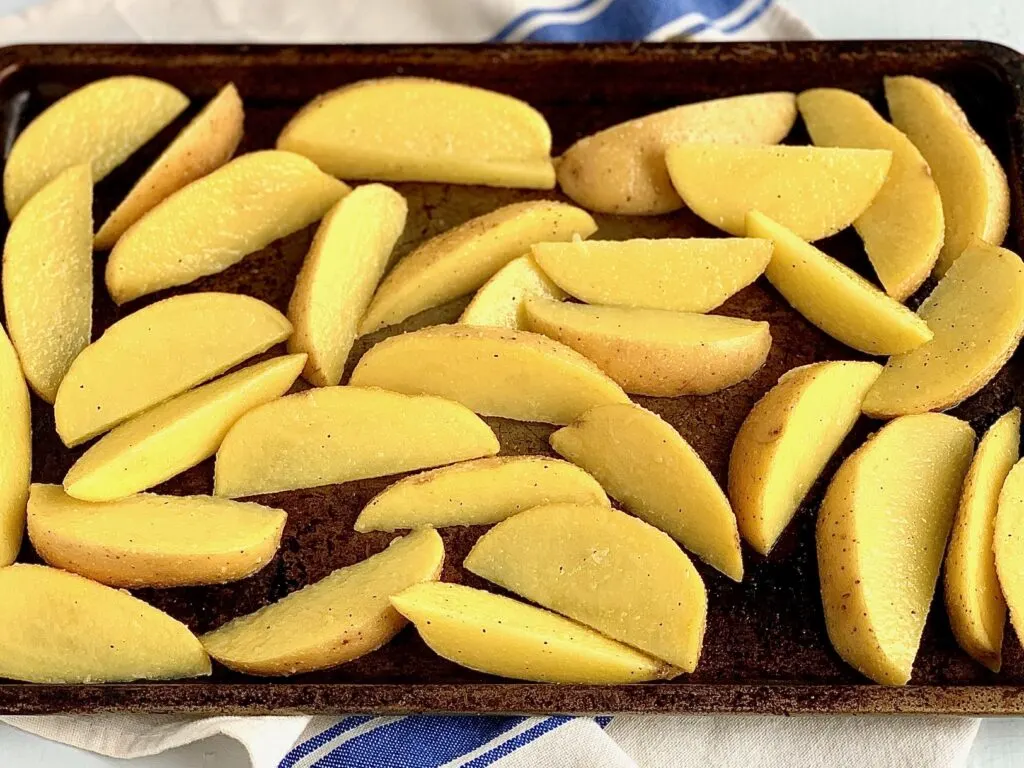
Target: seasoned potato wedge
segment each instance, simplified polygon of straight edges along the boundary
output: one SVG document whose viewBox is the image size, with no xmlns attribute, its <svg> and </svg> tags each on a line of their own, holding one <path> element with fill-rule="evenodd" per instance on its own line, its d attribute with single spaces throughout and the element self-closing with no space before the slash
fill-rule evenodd
<svg viewBox="0 0 1024 768">
<path fill-rule="evenodd" d="M 14 561 L 19 552 L 25 527 L 25 514 L 30 482 L 32 442 L 29 392 L 16 353 L 5 332 L 0 327 L 0 566 L 6 566 Z"/>
<path fill-rule="evenodd" d="M 524 323 L 527 329 L 541 333 L 575 350 L 593 362 L 628 393 L 667 397 L 716 392 L 746 379 L 764 364 L 771 345 L 769 323 L 737 318 L 660 310 L 595 306 L 530 298 L 524 305 Z"/>
<path fill-rule="evenodd" d="M 200 638 L 210 656 L 231 669 L 255 675 L 282 676 L 337 666 L 371 652 L 388 642 L 407 622 L 391 605 L 390 598 L 415 584 L 438 579 L 444 560 L 444 548 L 440 537 L 433 529 L 423 529 L 393 541 L 384 551 L 355 564 L 334 571 L 326 577 L 251 614 L 239 617 Z"/>
<path fill-rule="evenodd" d="M 668 169 L 674 185 L 686 205 L 704 220 L 734 236 L 745 234 L 745 216 L 749 210 L 759 210 L 795 232 L 802 240 L 813 241 L 832 235 L 847 227 L 867 210 L 884 183 L 890 166 L 892 153 L 887 150 L 849 149 L 798 146 L 755 146 L 747 147 L 696 143 L 671 146 L 666 153 Z"/>
<path fill-rule="evenodd" d="M 392 597 L 391 602 L 395 609 L 413 623 L 424 642 L 438 655 L 473 670 L 515 679 L 557 683 L 622 684 L 669 678 L 679 674 L 680 670 L 552 612 L 499 595 L 457 584 L 421 581 Z"/>
<path fill-rule="evenodd" d="M 960 266 L 950 269 L 918 310 L 919 317 L 926 322 L 935 336 L 932 340 L 909 352 L 891 357 L 864 402 L 864 412 L 869 416 L 887 418 L 897 415 L 951 408 L 979 390 L 993 378 L 1013 353 L 1024 332 L 1024 266 L 1017 254 L 976 240 L 954 264 Z"/>
<path fill-rule="evenodd" d="M 878 684 L 903 685 L 909 680 L 965 476 L 973 454 L 974 432 L 968 424 L 945 414 L 921 414 L 895 419 L 874 435 L 845 461 L 832 480 L 818 516 L 816 537 L 820 582 L 828 635 L 839 656 Z"/>
<path fill-rule="evenodd" d="M 1020 565 L 1024 556 L 1024 461 L 1018 461 L 1009 472 L 999 494 L 993 541 L 995 564 L 1002 595 L 1009 610 L 1011 623 L 1019 641 L 1024 635 L 1024 575 Z"/>
<path fill-rule="evenodd" d="M 500 447 L 492 429 L 463 405 L 436 397 L 404 395 L 383 390 L 352 387 L 327 387 L 298 393 L 253 410 L 238 421 L 225 438 L 217 454 L 214 493 L 219 496 L 236 497 L 338 483 L 420 469 L 496 454 Z"/>
<path fill-rule="evenodd" d="M 530 254 L 514 259 L 496 273 L 478 290 L 460 317 L 459 322 L 466 325 L 502 327 L 516 329 L 521 328 L 521 307 L 526 298 L 535 297 L 563 300 L 566 295 L 538 266 Z"/>
<path fill-rule="evenodd" d="M 60 486 L 33 484 L 28 503 L 28 533 L 35 551 L 49 564 L 114 587 L 169 587 L 224 583 L 244 579 L 264 567 L 277 552 L 287 515 L 283 510 L 203 496 L 165 496 L 143 493 L 119 501 L 100 503 L 80 501 L 67 495 Z"/>
</svg>

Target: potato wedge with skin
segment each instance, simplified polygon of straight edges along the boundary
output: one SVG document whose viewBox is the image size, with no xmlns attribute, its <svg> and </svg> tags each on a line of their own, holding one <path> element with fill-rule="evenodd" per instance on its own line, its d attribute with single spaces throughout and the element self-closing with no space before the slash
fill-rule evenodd
<svg viewBox="0 0 1024 768">
<path fill-rule="evenodd" d="M 15 140 L 4 167 L 3 184 L 5 204 L 9 219 L 13 220 L 21 208 L 34 194 L 63 170 L 79 164 L 90 165 L 93 183 L 100 181 L 180 114 L 189 104 L 187 97 L 174 87 L 154 79 L 134 76 L 119 76 L 96 81 L 74 91 L 53 104 L 32 121 Z"/>
<path fill-rule="evenodd" d="M 102 225 L 94 237 L 94 249 L 109 250 L 126 230 L 146 213 L 167 197 L 193 181 L 206 175 L 226 163 L 235 152 L 242 138 L 244 115 L 243 104 L 233 83 L 228 83 L 174 139 L 139 179 Z"/>
<path fill-rule="evenodd" d="M 882 370 L 879 364 L 867 362 L 836 361 L 817 363 L 790 370 L 755 405 L 742 424 L 732 447 L 728 479 L 728 495 L 737 518 L 740 534 L 759 554 L 768 554 L 834 453 L 860 417 L 862 400 Z"/>
<path fill-rule="evenodd" d="M 609 505 L 608 498 L 597 481 L 583 470 L 569 463 L 544 456 L 511 456 L 479 459 L 436 469 L 399 480 L 371 499 L 355 521 L 354 527 L 357 532 L 419 528 L 494 524 L 526 509 L 553 503 L 569 503 Z"/>
<path fill-rule="evenodd" d="M 1024 264 L 1017 255 L 1007 250 L 977 241 L 951 267 L 919 309 L 917 315 L 927 323 L 934 335 L 932 340 L 909 352 L 891 357 L 864 402 L 864 414 L 878 418 L 951 408 L 978 391 L 994 377 L 1013 353 L 1024 332 Z"/>
<path fill-rule="evenodd" d="M 801 239 L 793 232 L 758 211 L 751 211 L 747 217 L 747 230 L 749 234 L 772 240 L 775 245 L 772 258 L 765 273 L 768 280 L 798 312 L 810 322 L 829 335 L 854 349 L 872 355 L 891 355 L 910 351 L 930 341 L 934 336 L 926 321 L 870 283 L 850 268 Z"/>
<path fill-rule="evenodd" d="M 849 91 L 831 88 L 817 88 L 800 93 L 796 102 L 815 145 L 891 150 L 892 163 L 886 180 L 873 202 L 854 224 L 877 275 L 888 294 L 901 302 L 915 292 L 929 275 L 938 258 L 945 232 L 942 199 L 927 162 L 907 136 L 880 116 L 866 99 Z"/>
<path fill-rule="evenodd" d="M 1009 472 L 999 494 L 993 541 L 993 549 L 998 580 L 1002 595 L 1009 610 L 1010 620 L 1018 640 L 1024 636 L 1024 580 L 1020 564 L 1024 555 L 1024 476 L 1024 461 L 1018 461 Z"/>
<path fill-rule="evenodd" d="M 9 565 L 15 560 L 20 549 L 25 527 L 25 514 L 30 482 L 32 446 L 30 401 L 28 389 L 14 349 L 4 331 L 0 327 L 0 566 Z"/>
<path fill-rule="evenodd" d="M 532 256 L 527 255 L 514 259 L 496 273 L 479 289 L 460 317 L 459 323 L 478 326 L 489 326 L 521 329 L 521 307 L 526 298 L 537 297 L 561 300 L 567 296 L 537 265 Z"/>
<path fill-rule="evenodd" d="M 187 284 L 203 276 L 219 273 L 263 247 L 320 219 L 333 204 L 350 191 L 346 185 L 319 171 L 313 163 L 293 153 L 268 150 L 245 154 L 175 192 L 143 216 L 119 238 L 108 259 L 105 276 L 107 289 L 116 303 L 121 304 L 159 290 Z"/>
<path fill-rule="evenodd" d="M 173 679 L 210 675 L 211 661 L 199 641 L 184 624 L 122 590 L 114 589 L 62 570 L 34 564 L 16 564 L 0 569 L 0 612 L 6 619 L 0 626 L 0 677 L 37 683 L 76 684 L 131 681 L 145 679 Z"/>
<path fill-rule="evenodd" d="M 405 395 L 385 390 L 345 386 L 323 388 L 297 393 L 253 410 L 238 421 L 224 439 L 217 453 L 214 492 L 217 496 L 236 497 L 326 485 L 405 472 L 496 454 L 500 446 L 492 430 L 466 407 L 438 397 Z"/>
<path fill-rule="evenodd" d="M 208 653 L 227 668 L 253 675 L 282 676 L 337 666 L 371 652 L 388 642 L 407 622 L 391 605 L 390 598 L 417 583 L 436 580 L 440 574 L 444 559 L 444 548 L 440 536 L 433 529 L 423 529 L 393 541 L 384 551 L 357 563 L 334 571 L 326 577 L 251 614 L 239 617 L 200 638 Z"/>
<path fill-rule="evenodd" d="M 323 219 L 297 278 L 288 309 L 289 319 L 294 323 L 295 331 L 289 340 L 289 352 L 307 352 L 308 358 L 304 376 L 313 386 L 333 386 L 339 383 L 353 343 L 357 335 L 357 327 L 387 266 L 394 246 L 406 225 L 407 203 L 399 193 L 384 185 L 370 184 L 358 188 L 338 202 Z"/>
<path fill-rule="evenodd" d="M 8 330 L 29 385 L 45 402 L 52 403 L 63 377 L 79 352 L 89 344 L 92 326 L 93 283 L 92 224 L 92 183 L 87 165 L 78 165 L 61 172 L 24 205 L 11 225 L 4 245 L 2 278 L 3 300 Z"/>
<path fill-rule="evenodd" d="M 748 211 L 759 210 L 792 230 L 804 240 L 813 241 L 835 234 L 850 225 L 867 210 L 886 180 L 893 154 L 889 150 L 832 148 L 801 146 L 737 146 L 706 144 L 682 144 L 668 148 L 666 158 L 670 177 L 687 207 L 707 222 L 735 236 L 745 234 L 745 217 Z"/>
<path fill-rule="evenodd" d="M 876 433 L 842 464 L 830 484 L 817 519 L 817 557 L 826 625 L 832 645 L 845 661 L 874 681 L 886 685 L 904 685 L 909 680 L 965 476 L 972 457 L 975 434 L 968 424 L 945 414 L 921 414 L 895 419 Z"/>
<path fill-rule="evenodd" d="M 576 422 L 553 433 L 550 442 L 555 451 L 592 474 L 603 487 L 631 513 L 664 532 L 707 563 L 735 581 L 742 580 L 743 566 L 736 518 L 724 493 L 700 457 L 672 426 L 653 413 L 633 404 L 598 407 L 585 413 Z"/>
<path fill-rule="evenodd" d="M 305 365 L 305 355 L 291 355 L 272 359 L 235 372 L 178 396 L 147 411 L 120 425 L 93 445 L 78 459 L 65 476 L 63 486 L 68 495 L 81 500 L 98 502 L 119 500 L 154 486 L 214 455 L 231 426 L 246 412 L 286 393 Z"/>
<path fill-rule="evenodd" d="M 944 212 L 945 232 L 944 241 L 935 269 L 936 276 L 941 277 L 950 266 L 970 245 L 974 237 L 996 245 L 1002 244 L 1008 227 L 1010 205 L 1008 184 L 1005 172 L 983 139 L 972 129 L 960 107 L 950 95 L 930 81 L 915 76 L 883 77 L 888 106 L 893 122 L 914 144 L 927 162 L 940 193 Z"/>
<path fill-rule="evenodd" d="M 555 186 L 555 174 L 550 155 L 552 136 L 544 117 L 525 102 L 493 91 L 465 85 L 417 77 L 393 77 L 357 82 L 323 94 L 301 110 L 281 131 L 276 147 L 307 156 L 325 171 L 341 178 L 387 181 L 414 181 L 548 189 Z"/>
<path fill-rule="evenodd" d="M 67 447 L 75 446 L 160 403 L 214 377 L 286 339 L 292 331 L 291 323 L 273 307 L 252 297 L 236 294 L 205 292 L 176 296 L 154 303 L 117 321 L 74 359 L 53 402 L 56 431 Z"/>
<path fill-rule="evenodd" d="M 763 273 L 771 258 L 772 246 L 770 241 L 751 238 L 666 238 L 536 244 L 532 249 L 534 258 L 548 276 L 563 290 L 580 300 L 590 304 L 704 313 L 716 308 Z"/>
<path fill-rule="evenodd" d="M 675 677 L 680 670 L 552 612 L 503 596 L 457 584 L 437 582 L 421 582 L 393 596 L 391 602 L 395 609 L 413 623 L 424 642 L 439 656 L 473 670 L 509 678 L 539 682 L 595 684 L 623 684 Z"/>
<path fill-rule="evenodd" d="M 771 92 L 716 99 L 684 105 L 615 125 L 577 141 L 557 161 L 558 182 L 562 191 L 580 205 L 592 211 L 624 215 L 653 215 L 677 210 L 683 205 L 668 176 L 664 159 L 666 147 L 686 142 L 703 142 L 733 144 L 776 144 L 789 133 L 796 118 L 795 100 L 793 93 Z"/>
<path fill-rule="evenodd" d="M 996 572 L 995 531 L 999 495 L 1009 472 L 1018 459 L 1020 435 L 1020 409 L 1014 408 L 993 424 L 981 441 L 966 477 L 946 556 L 944 590 L 946 607 L 952 629 L 958 643 L 969 655 L 995 672 L 1001 668 L 1001 652 L 1007 609 Z"/>
<path fill-rule="evenodd" d="M 466 570 L 519 595 L 688 672 L 695 670 L 700 654 L 706 621 L 707 599 L 704 583 L 688 558 L 668 536 L 640 520 L 608 507 L 561 504 L 533 508 L 500 522 L 479 539 L 464 561 Z"/>
<path fill-rule="evenodd" d="M 666 397 L 717 392 L 746 379 L 764 364 L 772 343 L 768 323 L 737 318 L 649 309 L 595 306 L 530 298 L 524 305 L 524 324 L 529 330 L 543 334 L 575 350 L 593 362 L 628 393 Z"/>
<path fill-rule="evenodd" d="M 35 550 L 48 564 L 115 587 L 170 587 L 227 583 L 243 579 L 262 569 L 276 554 L 287 516 L 283 510 L 203 496 L 165 496 L 142 493 L 119 501 L 100 503 L 80 501 L 67 495 L 59 485 L 33 484 L 28 504 L 28 534 Z"/>
<path fill-rule="evenodd" d="M 538 334 L 508 329 L 441 324 L 386 339 L 367 351 L 354 369 L 350 382 L 354 386 L 374 386 L 408 394 L 432 394 L 459 402 L 481 415 L 565 425 L 595 405 L 629 401 L 626 393 L 591 362 L 570 348 Z"/>
</svg>

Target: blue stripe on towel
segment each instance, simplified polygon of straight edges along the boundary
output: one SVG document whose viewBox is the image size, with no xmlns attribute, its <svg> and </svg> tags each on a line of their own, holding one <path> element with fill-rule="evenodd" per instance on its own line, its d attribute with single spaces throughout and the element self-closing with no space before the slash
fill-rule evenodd
<svg viewBox="0 0 1024 768">
<path fill-rule="evenodd" d="M 522 39 L 529 41 L 561 42 L 580 41 L 627 41 L 642 40 L 664 25 L 690 14 L 695 14 L 694 27 L 723 17 L 734 11 L 742 5 L 743 0 L 661 0 L 657 2 L 634 2 L 630 0 L 613 0 L 607 6 L 593 17 L 578 23 L 554 23 L 539 27 Z"/>
<path fill-rule="evenodd" d="M 508 755 L 536 739 L 542 735 L 574 719 L 563 715 L 545 718 L 529 729 L 502 743 L 497 745 L 487 752 L 462 765 L 461 768 L 481 768 L 489 766 L 499 759 Z"/>
<path fill-rule="evenodd" d="M 335 737 L 373 719 L 369 716 L 350 716 L 342 719 L 337 723 L 312 737 L 306 741 L 299 744 L 288 753 L 279 764 L 279 768 L 292 768 L 299 760 L 325 744 Z"/>
</svg>

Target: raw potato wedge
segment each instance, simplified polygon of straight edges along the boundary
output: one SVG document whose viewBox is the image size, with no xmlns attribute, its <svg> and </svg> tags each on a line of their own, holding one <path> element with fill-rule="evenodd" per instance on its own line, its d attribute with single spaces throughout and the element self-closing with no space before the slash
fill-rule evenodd
<svg viewBox="0 0 1024 768">
<path fill-rule="evenodd" d="M 289 321 L 272 306 L 246 295 L 205 292 L 172 297 L 145 307 L 117 321 L 74 359 L 53 402 L 57 434 L 71 448 L 158 404 L 216 376 L 287 338 L 293 329 Z"/>
<path fill-rule="evenodd" d="M 188 105 L 188 98 L 174 87 L 153 79 L 134 76 L 119 76 L 96 81 L 74 91 L 52 105 L 34 119 L 16 139 L 7 157 L 3 178 L 4 197 L 8 218 L 13 220 L 24 204 L 41 188 L 65 169 L 82 164 L 90 165 L 93 183 L 102 179 L 179 115 Z"/>
<path fill-rule="evenodd" d="M 624 391 L 586 358 L 569 348 L 538 334 L 508 329 L 442 325 L 388 338 L 371 348 L 361 359 L 353 372 L 350 383 L 355 386 L 375 386 L 409 394 L 434 394 L 463 404 L 480 414 L 524 421 L 566 424 L 593 406 L 629 400 Z"/>
<path fill-rule="evenodd" d="M 135 184 L 99 229 L 94 238 L 94 249 L 109 250 L 126 230 L 150 210 L 167 197 L 193 181 L 206 175 L 226 163 L 235 152 L 243 136 L 244 112 L 242 102 L 234 85 L 229 83 L 215 96 L 166 148 Z"/>
<path fill-rule="evenodd" d="M 92 325 L 93 283 L 92 224 L 92 183 L 87 165 L 76 165 L 62 172 L 39 191 L 24 205 L 10 227 L 3 250 L 2 293 L 8 331 L 29 385 L 45 402 L 52 403 L 62 379 L 78 353 L 89 344 Z"/>
<path fill-rule="evenodd" d="M 429 240 L 398 262 L 380 284 L 360 324 L 359 333 L 363 335 L 397 323 L 422 311 L 475 291 L 511 261 L 527 252 L 534 243 L 545 241 L 569 241 L 575 236 L 586 237 L 596 231 L 597 225 L 585 211 L 566 204 L 552 201 L 530 201 L 508 205 L 468 221 Z"/>
<path fill-rule="evenodd" d="M 751 238 L 676 238 L 561 243 L 542 243 L 532 247 L 534 258 L 548 276 L 562 289 L 579 300 L 592 304 L 703 313 L 716 308 L 763 273 L 771 258 L 772 246 L 770 241 Z"/>
<path fill-rule="evenodd" d="M 287 516 L 284 511 L 249 503 L 242 503 L 205 496 L 165 496 L 143 493 L 118 501 L 104 503 L 82 502 L 67 495 L 59 485 L 33 484 L 28 504 L 28 531 L 34 550 L 49 564 L 115 587 L 170 587 L 227 583 L 243 579 L 262 569 L 276 554 Z"/>
<path fill-rule="evenodd" d="M 910 352 L 891 357 L 864 402 L 864 414 L 878 418 L 951 408 L 978 391 L 994 377 L 1013 353 L 1024 332 L 1024 264 L 1015 253 L 976 240 L 955 262 L 918 310 L 918 316 L 927 323 L 934 335 L 932 340 Z"/>
<path fill-rule="evenodd" d="M 996 569 L 1001 593 L 1009 610 L 1011 623 L 1019 640 L 1024 636 L 1024 575 L 1021 568 L 1021 563 L 1024 556 L 1024 461 L 1018 461 L 1009 472 L 999 495 L 993 542 Z"/>
<path fill-rule="evenodd" d="M 284 128 L 277 140 L 277 147 L 307 156 L 325 171 L 341 178 L 389 181 L 415 181 L 549 189 L 555 186 L 555 174 L 550 155 L 552 137 L 544 116 L 523 101 L 495 92 L 470 86 L 417 77 L 392 77 L 362 81 L 322 94 L 300 111 Z"/>
<path fill-rule="evenodd" d="M 394 608 L 414 624 L 423 641 L 438 655 L 470 669 L 509 678 L 539 682 L 595 684 L 623 684 L 675 677 L 680 670 L 552 612 L 499 595 L 457 584 L 423 581 L 390 598 Z"/>
<path fill-rule="evenodd" d="M 37 683 L 72 684 L 133 681 L 143 679 L 173 679 L 210 675 L 211 661 L 199 641 L 184 624 L 122 590 L 113 589 L 74 574 L 41 565 L 17 564 L 0 569 L 0 613 L 6 618 L 0 625 L 0 677 Z"/>
<path fill-rule="evenodd" d="M 833 455 L 859 418 L 864 397 L 881 372 L 881 365 L 869 362 L 836 361 L 817 363 L 793 369 L 784 374 L 776 385 L 757 402 L 742 424 L 732 447 L 728 479 L 728 494 L 743 538 L 762 555 L 768 554 Z"/>
<path fill-rule="evenodd" d="M 496 273 L 479 289 L 460 317 L 459 322 L 468 325 L 502 327 L 514 329 L 521 329 L 521 310 L 523 302 L 530 297 L 536 297 L 562 300 L 567 296 L 537 265 L 532 256 L 526 255 L 514 259 Z"/>
<path fill-rule="evenodd" d="M 595 306 L 530 298 L 524 305 L 524 325 L 528 330 L 541 333 L 575 350 L 593 362 L 628 393 L 666 397 L 717 392 L 746 379 L 764 364 L 772 343 L 768 323 L 737 318 L 651 309 Z"/>
<path fill-rule="evenodd" d="M 630 645 L 689 673 L 695 669 L 700 655 L 706 621 L 707 597 L 703 582 L 687 556 L 666 535 L 642 521 L 608 507 L 559 504 L 530 509 L 497 524 L 479 539 L 463 563 L 466 570 L 544 607 L 587 625 L 608 637 Z"/>
<path fill-rule="evenodd" d="M 346 361 L 357 334 L 357 327 L 388 264 L 393 248 L 405 226 L 408 205 L 402 196 L 387 186 L 370 184 L 358 188 L 338 202 L 323 219 L 297 278 L 288 309 L 289 319 L 294 323 L 295 331 L 289 341 L 289 352 L 307 352 L 308 358 L 304 376 L 313 386 L 333 386 L 340 382 Z"/>
<path fill-rule="evenodd" d="M 407 620 L 391 606 L 390 597 L 417 583 L 438 579 L 444 560 L 444 548 L 440 536 L 433 529 L 424 529 L 395 540 L 382 552 L 353 565 L 335 570 L 325 578 L 251 614 L 237 618 L 200 638 L 211 656 L 228 668 L 253 675 L 284 676 L 337 666 L 373 651 L 386 643 L 405 626 Z"/>
<path fill-rule="evenodd" d="M 980 442 L 965 481 L 951 536 L 945 564 L 945 602 L 952 629 L 959 644 L 973 658 L 996 673 L 1001 668 L 1001 652 L 1007 609 L 997 576 L 995 532 L 1000 492 L 1011 469 L 1018 460 L 1021 416 L 1019 408 L 1014 408 L 994 423 Z"/>
<path fill-rule="evenodd" d="M 818 328 L 851 348 L 873 355 L 894 355 L 920 347 L 934 337 L 926 321 L 877 288 L 847 266 L 826 254 L 758 211 L 751 211 L 747 217 L 747 232 L 774 241 L 774 252 L 765 274 L 769 281 L 797 311 Z"/>
<path fill-rule="evenodd" d="M 904 685 L 909 680 L 937 580 L 963 481 L 972 457 L 975 434 L 968 424 L 945 414 L 921 414 L 895 419 L 876 433 L 844 462 L 831 481 L 817 520 L 817 557 L 826 625 L 831 642 L 841 657 L 864 675 L 883 685 Z"/>
<path fill-rule="evenodd" d="M 327 387 L 294 394 L 250 411 L 231 428 L 217 453 L 214 493 L 219 496 L 238 497 L 332 484 L 411 471 L 496 454 L 500 448 L 496 436 L 484 422 L 463 405 L 436 397 L 404 395 L 383 390 L 352 387 Z"/>
<path fill-rule="evenodd" d="M 290 355 L 265 361 L 233 373 L 178 396 L 147 411 L 120 425 L 89 448 L 68 471 L 63 483 L 65 491 L 77 500 L 100 502 L 121 499 L 155 486 L 214 455 L 231 426 L 246 412 L 286 393 L 305 365 L 305 355 Z"/>
<path fill-rule="evenodd" d="M 631 513 L 666 533 L 704 561 L 735 581 L 742 580 L 743 566 L 736 518 L 724 493 L 700 457 L 672 426 L 653 413 L 633 404 L 599 407 L 587 412 L 572 424 L 551 434 L 550 442 L 555 451 L 586 470 Z"/>
<path fill-rule="evenodd" d="M 21 546 L 25 525 L 26 503 L 28 498 L 31 468 L 31 418 L 29 392 L 16 353 L 5 332 L 0 327 L 0 566 L 10 565 L 17 556 Z"/>
<path fill-rule="evenodd" d="M 399 480 L 374 497 L 361 512 L 353 525 L 357 532 L 420 528 L 494 524 L 526 509 L 553 503 L 577 503 L 609 506 L 608 498 L 597 481 L 583 470 L 569 463 L 543 456 L 511 456 L 479 459 L 437 469 Z"/>
<path fill-rule="evenodd" d="M 801 115 L 814 143 L 821 146 L 885 149 L 892 151 L 892 161 L 887 178 L 871 205 L 854 223 L 877 275 L 888 294 L 900 302 L 918 289 L 934 267 L 943 243 L 945 231 L 942 200 L 928 164 L 920 152 L 906 135 L 885 120 L 865 98 L 848 91 L 831 88 L 818 88 L 801 93 L 797 100 Z"/>
<path fill-rule="evenodd" d="M 1010 203 L 1007 177 L 1002 167 L 982 138 L 972 129 L 960 107 L 949 94 L 928 80 L 910 76 L 884 77 L 885 93 L 893 123 L 914 143 L 927 162 L 940 193 L 944 211 L 945 231 L 944 242 L 934 271 L 939 278 L 970 245 L 974 237 L 996 245 L 1002 244 L 1008 227 Z"/>
<path fill-rule="evenodd" d="M 776 144 L 789 133 L 796 118 L 795 98 L 792 93 L 770 92 L 710 100 L 680 106 L 615 125 L 579 140 L 568 149 L 557 162 L 558 183 L 562 191 L 580 205 L 592 211 L 625 215 L 651 215 L 670 212 L 683 206 L 672 185 L 665 166 L 665 149 L 671 145 L 689 142 L 740 144 Z"/>
<path fill-rule="evenodd" d="M 830 148 L 803 146 L 737 146 L 706 144 L 682 144 L 668 148 L 666 159 L 672 181 L 687 207 L 707 222 L 733 235 L 745 235 L 745 215 L 752 210 L 759 210 L 793 231 L 804 240 L 813 241 L 835 234 L 851 224 L 867 210 L 885 182 L 892 156 L 889 150 Z"/>
<path fill-rule="evenodd" d="M 105 277 L 107 289 L 116 303 L 121 304 L 156 291 L 186 284 L 201 277 L 221 272 L 257 250 L 320 219 L 350 188 L 318 170 L 312 162 L 292 153 L 269 150 L 244 154 L 166 198 L 129 228 L 118 240 L 108 258 Z"/>
</svg>

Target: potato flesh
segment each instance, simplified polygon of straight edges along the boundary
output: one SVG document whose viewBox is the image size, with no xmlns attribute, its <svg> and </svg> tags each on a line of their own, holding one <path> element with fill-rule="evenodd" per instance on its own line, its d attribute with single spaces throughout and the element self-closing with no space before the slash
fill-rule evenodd
<svg viewBox="0 0 1024 768">
<path fill-rule="evenodd" d="M 557 614 L 502 596 L 456 584 L 423 581 L 392 597 L 392 605 L 415 625 L 422 639 L 438 655 L 470 669 L 509 678 L 539 682 L 595 684 L 621 684 L 668 678 L 679 672 L 668 665 Z"/>
<path fill-rule="evenodd" d="M 382 552 L 350 566 L 335 570 L 326 577 L 251 614 L 239 617 L 200 638 L 204 647 L 219 662 L 232 669 L 254 675 L 288 675 L 336 666 L 361 656 L 385 644 L 406 624 L 406 620 L 391 606 L 390 597 L 419 582 L 437 580 L 443 564 L 444 550 L 439 534 L 430 529 L 424 529 L 395 540 Z"/>
<path fill-rule="evenodd" d="M 409 396 L 383 390 L 348 387 L 326 387 L 295 394 L 254 410 L 238 421 L 225 438 L 217 454 L 214 493 L 219 496 L 236 497 L 347 482 L 353 480 L 387 475 L 497 454 L 500 445 L 491 429 L 466 407 L 437 397 Z"/>
<path fill-rule="evenodd" d="M 1009 609 L 1010 620 L 1019 641 L 1024 635 L 1024 577 L 1020 565 L 1024 556 L 1024 462 L 1018 461 L 1010 470 L 999 494 L 993 541 L 993 547 L 999 587 Z"/>
<path fill-rule="evenodd" d="M 974 433 L 968 424 L 945 414 L 921 414 L 903 417 L 888 424 L 845 461 L 832 480 L 820 510 L 817 525 L 817 554 L 826 624 L 832 644 L 843 659 L 877 683 L 903 686 L 909 679 L 934 590 L 963 481 L 973 454 Z"/>
<path fill-rule="evenodd" d="M 537 265 L 532 256 L 527 255 L 514 259 L 490 278 L 477 292 L 460 317 L 459 322 L 466 325 L 504 327 L 514 329 L 521 329 L 521 309 L 525 299 L 533 297 L 561 300 L 567 296 Z"/>
<path fill-rule="evenodd" d="M 13 563 L 20 549 L 25 525 L 25 515 L 31 472 L 31 418 L 29 394 L 16 353 L 5 332 L 0 327 L 0 567 Z"/>
</svg>

